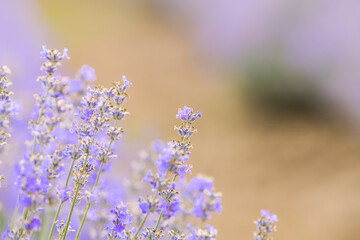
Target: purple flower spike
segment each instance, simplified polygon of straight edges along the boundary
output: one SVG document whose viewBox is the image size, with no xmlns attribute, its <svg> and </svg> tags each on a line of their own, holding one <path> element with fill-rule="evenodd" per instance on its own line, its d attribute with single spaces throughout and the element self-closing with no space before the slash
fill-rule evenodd
<svg viewBox="0 0 360 240">
<path fill-rule="evenodd" d="M 32 231 L 34 229 L 40 229 L 41 223 L 39 219 L 37 218 L 33 218 L 30 223 L 29 222 L 26 226 L 26 230 L 28 231 Z"/>
<path fill-rule="evenodd" d="M 125 92 L 126 88 L 131 87 L 129 86 L 133 84 L 129 81 L 127 79 L 125 75 L 122 76 L 122 77 L 124 84 L 124 90 Z"/>
<path fill-rule="evenodd" d="M 77 72 L 76 77 L 78 79 L 85 82 L 92 82 L 96 80 L 95 70 L 89 66 L 87 65 L 83 65 L 79 71 Z"/>
<path fill-rule="evenodd" d="M 2 78 L 6 76 L 10 73 L 11 73 L 10 69 L 6 66 L 2 66 L 1 68 L 0 66 L 0 78 Z"/>
<path fill-rule="evenodd" d="M 273 239 L 272 234 L 272 233 L 277 231 L 277 229 L 274 222 L 278 222 L 278 218 L 277 218 L 276 214 L 271 214 L 269 210 L 261 210 L 261 215 L 262 215 L 258 220 L 254 222 L 256 225 L 256 230 L 254 233 L 254 240 L 268 240 Z"/>
<path fill-rule="evenodd" d="M 66 48 L 64 48 L 62 53 L 59 51 L 55 49 L 50 49 L 52 50 L 47 49 L 45 45 L 42 46 L 42 51 L 40 52 L 40 56 L 41 58 L 45 58 L 50 61 L 53 62 L 57 62 L 62 60 L 65 58 L 70 59 L 70 57 L 68 55 L 68 49 Z"/>
<path fill-rule="evenodd" d="M 272 213 L 272 215 L 269 210 L 261 210 L 262 217 L 263 216 L 269 218 L 270 220 L 274 222 L 278 222 L 278 218 L 276 214 Z"/>
<path fill-rule="evenodd" d="M 185 105 L 183 109 L 178 108 L 178 115 L 177 113 L 176 118 L 180 118 L 181 120 L 191 122 L 195 121 L 198 117 L 201 117 L 201 114 L 199 110 L 196 114 L 195 112 L 194 114 L 193 109 L 186 106 Z"/>
<path fill-rule="evenodd" d="M 65 48 L 63 50 L 62 60 L 63 59 L 65 58 L 70 59 L 69 55 L 68 54 L 68 50 L 69 49 Z"/>
<path fill-rule="evenodd" d="M 57 72 L 64 59 L 70 59 L 67 47 L 61 50 L 48 49 L 43 45 L 39 55 L 43 60 L 41 67 L 42 74 L 36 79 L 41 85 L 41 91 L 34 95 L 35 105 L 28 127 L 31 139 L 26 140 L 26 150 L 15 166 L 17 194 L 16 211 L 9 227 L 3 235 L 3 240 L 28 239 L 39 236 L 49 239 L 83 239 L 138 240 L 142 239 L 155 240 L 217 240 L 217 231 L 214 227 L 203 224 L 201 228 L 195 228 L 195 216 L 204 222 L 210 219 L 214 213 L 220 214 L 222 210 L 221 199 L 222 194 L 215 191 L 213 179 L 204 177 L 194 177 L 189 184 L 187 179 L 192 167 L 190 160 L 192 145 L 191 138 L 197 131 L 194 125 L 195 120 L 203 115 L 187 106 L 177 110 L 176 118 L 181 119 L 175 129 L 178 134 L 177 139 L 167 142 L 155 141 L 150 151 L 141 152 L 141 162 L 130 165 L 136 171 L 124 171 L 123 181 L 116 181 L 112 178 L 107 179 L 105 174 L 110 172 L 112 159 L 116 158 L 118 147 L 114 143 L 122 138 L 124 130 L 118 123 L 130 114 L 122 104 L 129 98 L 128 89 L 132 84 L 125 76 L 110 87 L 94 86 L 89 83 L 96 80 L 95 70 L 87 65 L 83 65 L 74 78 L 62 76 Z M 9 127 L 13 116 L 17 111 L 17 106 L 10 100 L 13 93 L 8 90 L 11 83 L 7 78 L 10 71 L 6 66 L 0 66 L 0 152 L 10 136 Z M 268 240 L 267 236 L 276 230 L 274 223 L 278 221 L 277 216 L 263 209 L 257 224 L 256 240 Z M 47 218 L 42 219 L 43 213 L 53 208 L 58 205 L 54 220 L 47 225 Z M 81 218 L 81 222 L 75 221 L 76 231 L 73 227 L 75 212 Z M 150 183 L 149 189 L 139 181 Z M 120 201 L 134 200 L 127 205 Z M 75 232 L 76 236 L 71 237 L 69 232 Z M 108 222 L 108 227 L 103 226 Z"/>
</svg>

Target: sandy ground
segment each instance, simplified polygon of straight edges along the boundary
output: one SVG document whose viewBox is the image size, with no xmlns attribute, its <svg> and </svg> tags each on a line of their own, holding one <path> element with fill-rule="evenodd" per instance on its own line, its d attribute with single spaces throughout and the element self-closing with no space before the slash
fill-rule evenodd
<svg viewBox="0 0 360 240">
<path fill-rule="evenodd" d="M 355 239 L 360 225 L 360 165 L 359 158 L 360 154 L 359 141 L 353 132 L 323 120 L 296 119 L 269 119 L 254 114 L 244 106 L 230 82 L 223 76 L 204 71 L 195 60 L 195 55 L 184 37 L 153 12 L 135 4 L 125 4 L 111 5 L 91 3 L 87 4 L 63 2 L 60 7 L 43 0 L 42 5 L 57 35 L 57 41 L 70 49 L 69 53 L 72 58 L 71 67 L 77 68 L 86 63 L 95 68 L 100 82 L 106 85 L 119 79 L 125 73 L 134 84 L 131 90 L 131 98 L 127 105 L 131 113 L 126 126 L 129 138 L 135 140 L 142 137 L 149 128 L 156 129 L 158 138 L 161 132 L 166 140 L 174 138 L 173 125 L 177 123 L 174 118 L 177 108 L 186 104 L 202 111 L 204 117 L 197 124 L 199 131 L 193 139 L 194 148 L 191 160 L 194 166 L 194 173 L 203 173 L 215 177 L 216 189 L 223 192 L 223 214 L 214 217 L 211 223 L 219 229 L 219 240 L 251 239 L 254 228 L 253 220 L 258 217 L 260 209 L 265 208 L 278 214 L 280 220 L 275 239 L 292 240 L 315 239 L 320 240 Z"/>
</svg>

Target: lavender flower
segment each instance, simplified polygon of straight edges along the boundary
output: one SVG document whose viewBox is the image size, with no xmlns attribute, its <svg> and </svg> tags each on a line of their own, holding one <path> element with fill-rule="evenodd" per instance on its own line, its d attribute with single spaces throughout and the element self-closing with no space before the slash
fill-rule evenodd
<svg viewBox="0 0 360 240">
<path fill-rule="evenodd" d="M 114 215 L 108 210 L 120 204 L 117 203 L 124 198 L 124 190 L 118 186 L 118 183 L 113 181 L 109 177 L 108 175 L 104 175 L 101 182 L 91 195 L 90 204 L 91 202 L 91 207 L 87 215 L 86 222 L 86 233 L 88 233 L 87 237 L 95 240 L 100 239 L 105 239 L 107 235 L 108 231 L 104 227 L 108 225 L 109 221 L 112 221 Z M 97 178 L 97 175 L 94 175 L 95 179 Z M 85 236 L 85 230 L 84 233 Z"/>
<path fill-rule="evenodd" d="M 56 139 L 54 131 L 59 125 L 62 119 L 62 114 L 71 110 L 71 104 L 67 104 L 68 83 L 66 79 L 54 74 L 61 60 L 68 57 L 66 48 L 62 53 L 57 50 L 47 50 L 43 45 L 43 49 L 39 56 L 48 60 L 40 67 L 46 75 L 38 77 L 37 81 L 41 82 L 43 90 L 42 94 L 35 95 L 35 103 L 36 107 L 33 114 L 37 120 L 29 120 L 29 129 L 34 139 L 28 144 L 28 149 L 24 156 L 25 157 L 16 164 L 16 171 L 18 176 L 17 181 L 19 188 L 19 203 L 23 209 L 23 217 L 18 221 L 17 225 L 10 229 L 11 235 L 18 235 L 22 238 L 29 238 L 33 230 L 38 229 L 37 225 L 40 225 L 40 220 L 37 216 L 41 210 L 47 199 L 47 194 L 51 186 L 50 181 L 58 178 L 62 169 L 61 163 L 63 156 L 60 152 L 54 151 L 51 145 Z"/>
<path fill-rule="evenodd" d="M 162 191 L 158 194 L 161 196 L 159 210 L 161 210 L 163 214 L 162 215 L 163 219 L 168 219 L 172 217 L 175 217 L 180 210 L 181 212 L 180 202 L 181 204 L 181 199 L 179 196 L 179 192 L 176 191 L 170 188 Z"/>
<path fill-rule="evenodd" d="M 87 82 L 92 82 L 96 80 L 95 70 L 87 65 L 83 65 L 80 70 L 76 73 L 76 78 L 82 81 Z"/>
<path fill-rule="evenodd" d="M 190 137 L 197 131 L 193 125 L 201 114 L 186 106 L 178 111 L 177 117 L 182 121 L 175 128 L 180 136 L 178 140 L 170 141 L 165 144 L 161 141 L 154 142 L 152 150 L 141 154 L 141 162 L 133 166 L 134 172 L 129 173 L 127 191 L 105 179 L 104 173 L 111 171 L 111 162 L 116 156 L 114 142 L 122 138 L 124 130 L 117 122 L 124 119 L 129 113 L 123 105 L 129 97 L 127 92 L 131 84 L 125 76 L 110 88 L 92 86 L 88 83 L 96 80 L 95 70 L 84 64 L 77 73 L 75 80 L 57 75 L 57 70 L 65 58 L 69 59 L 66 49 L 59 51 L 54 49 L 50 50 L 43 46 L 40 56 L 45 60 L 40 69 L 45 73 L 36 80 L 41 83 L 42 92 L 35 95 L 35 107 L 29 125 L 29 129 L 32 139 L 27 142 L 27 149 L 23 157 L 15 166 L 17 177 L 16 183 L 19 191 L 18 202 L 13 218 L 7 230 L 3 235 L 3 239 L 22 240 L 29 240 L 36 236 L 37 239 L 54 239 L 63 240 L 68 239 L 68 234 L 75 231 L 71 225 L 75 214 L 80 220 L 75 239 L 79 240 L 86 221 L 89 223 L 86 239 L 157 240 L 163 239 L 178 240 L 207 240 L 216 239 L 217 231 L 212 227 L 201 228 L 187 227 L 196 216 L 206 222 L 214 211 L 221 213 L 221 193 L 215 192 L 212 178 L 196 177 L 187 185 L 185 176 L 191 173 L 191 165 L 188 164 L 192 146 Z M 17 109 L 9 97 L 13 94 L 7 90 L 10 84 L 6 78 L 9 71 L 7 67 L 1 67 L 0 72 L 0 152 L 8 137 L 8 124 Z M 275 221 L 275 217 L 268 212 L 264 212 L 263 217 Z M 49 220 L 52 214 L 54 219 L 50 227 Z M 146 188 L 145 182 L 150 183 L 150 188 Z M 57 211 L 52 207 L 58 203 Z M 103 227 L 109 222 L 109 227 Z M 62 207 L 69 204 L 69 208 Z M 130 203 L 125 205 L 122 201 Z"/>
<path fill-rule="evenodd" d="M 107 236 L 109 240 L 122 239 L 128 239 L 127 237 L 127 233 L 125 232 L 125 228 L 132 223 L 132 217 L 129 213 L 127 206 L 122 203 L 118 204 L 118 205 L 111 209 L 110 213 L 114 215 L 113 221 L 112 219 L 113 226 L 107 228 L 108 232 Z"/>
<path fill-rule="evenodd" d="M 69 49 L 65 48 L 64 47 L 63 52 L 58 51 L 60 50 L 52 49 L 50 50 L 46 48 L 45 44 L 43 47 L 42 45 L 42 50 L 40 53 L 40 57 L 49 60 L 42 65 L 41 70 L 45 71 L 46 72 L 50 75 L 52 75 L 60 65 L 60 61 L 64 59 L 65 58 L 70 59 L 70 58 L 67 53 Z"/>
<path fill-rule="evenodd" d="M 69 200 L 71 198 L 69 197 L 73 195 L 73 194 L 72 190 L 69 188 L 64 188 L 66 189 L 62 189 L 58 190 L 58 194 L 57 192 L 59 198 L 62 203 L 63 203 Z"/>
<path fill-rule="evenodd" d="M 195 112 L 194 114 L 193 109 L 186 106 L 185 105 L 182 111 L 182 109 L 178 109 L 178 115 L 177 113 L 176 118 L 179 118 L 184 121 L 190 123 L 190 122 L 194 122 L 198 117 L 201 117 L 201 114 L 199 110 L 196 114 Z"/>
<path fill-rule="evenodd" d="M 111 150 L 111 146 L 114 141 L 120 138 L 120 135 L 124 130 L 120 127 L 111 126 L 110 121 L 116 121 L 121 120 L 129 113 L 121 106 L 127 97 L 126 89 L 130 86 L 130 82 L 123 77 L 124 84 L 116 83 L 114 87 L 108 89 L 101 87 L 93 88 L 89 87 L 79 106 L 77 116 L 81 119 L 73 124 L 72 132 L 77 134 L 79 138 L 78 146 L 82 156 L 75 164 L 73 175 L 73 180 L 75 184 L 75 192 L 72 201 L 72 210 L 78 204 L 81 198 L 78 198 L 78 194 L 81 194 L 89 180 L 92 173 L 97 167 L 97 160 L 100 164 L 94 185 L 91 188 L 83 198 L 87 198 L 87 206 L 84 213 L 78 233 L 76 238 L 79 238 L 87 217 L 89 211 L 92 204 L 90 200 L 99 181 L 100 175 L 102 173 L 104 164 L 108 164 L 109 160 L 115 156 Z M 64 240 L 66 237 L 67 231 L 72 215 L 70 211 L 66 224 L 64 232 Z M 107 135 L 106 140 L 99 139 L 98 142 L 96 136 Z M 123 99 L 120 101 L 117 99 Z M 121 117 L 119 114 L 121 111 Z"/>
<path fill-rule="evenodd" d="M 158 169 L 156 175 L 150 169 L 142 182 L 149 182 L 152 186 L 152 191 L 156 194 L 152 198 L 148 196 L 145 198 L 139 198 L 139 207 L 145 215 L 133 238 L 136 239 L 139 235 L 147 239 L 159 239 L 163 236 L 161 231 L 166 228 L 166 224 L 161 225 L 161 220 L 166 221 L 176 217 L 178 213 L 182 211 L 181 204 L 182 200 L 180 194 L 176 189 L 176 177 L 179 176 L 182 178 L 188 173 L 190 173 L 191 166 L 188 166 L 186 163 L 189 159 L 191 145 L 190 138 L 192 134 L 196 131 L 192 124 L 197 118 L 201 116 L 200 112 L 194 114 L 193 110 L 185 106 L 183 110 L 179 109 L 177 117 L 183 121 L 179 127 L 175 127 L 181 137 L 179 141 L 168 142 L 165 147 L 164 145 L 158 143 L 155 149 L 158 153 L 158 158 L 155 164 Z M 146 231 L 141 232 L 144 225 L 150 213 L 157 212 L 159 215 L 155 228 L 146 227 Z"/>
<path fill-rule="evenodd" d="M 186 163 L 189 159 L 191 144 L 190 139 L 191 135 L 197 130 L 191 124 L 202 114 L 198 111 L 195 115 L 193 109 L 185 106 L 183 110 L 179 109 L 176 117 L 181 119 L 183 121 L 180 126 L 174 128 L 178 130 L 181 140 L 176 142 L 168 142 L 159 155 L 158 161 L 156 163 L 158 170 L 158 174 L 161 176 L 165 176 L 169 172 L 179 176 L 184 177 L 186 173 L 190 173 L 191 165 L 187 167 Z"/>
<path fill-rule="evenodd" d="M 139 204 L 139 208 L 140 208 L 143 214 L 149 214 L 149 213 L 154 211 L 156 209 L 156 205 L 153 204 L 149 197 L 148 198 L 144 200 L 144 199 L 140 197 L 138 200 Z"/>
<path fill-rule="evenodd" d="M 0 78 L 4 78 L 5 77 L 10 73 L 11 73 L 11 70 L 6 66 L 2 66 L 0 69 Z M 8 85 L 9 84 L 5 84 L 7 88 Z M 6 80 L 5 78 L 4 81 Z"/>
<path fill-rule="evenodd" d="M 194 229 L 192 233 L 188 235 L 188 240 L 216 240 L 217 234 L 217 230 L 213 227 L 209 225 L 204 229 Z"/>
<path fill-rule="evenodd" d="M 170 230 L 172 231 L 169 231 L 168 235 L 171 237 L 170 240 L 186 240 L 188 239 L 186 235 L 185 234 L 181 234 L 180 230 L 176 231 L 174 230 Z"/>
<path fill-rule="evenodd" d="M 173 142 L 168 142 L 166 146 L 159 155 L 158 160 L 156 164 L 158 168 L 158 173 L 160 176 L 164 176 L 169 172 L 173 173 L 182 177 L 184 177 L 186 173 L 190 173 L 191 166 L 189 167 L 188 167 L 184 164 L 189 160 L 189 156 L 186 154 L 184 154 L 184 152 L 180 145 Z"/>
<path fill-rule="evenodd" d="M 195 198 L 197 197 L 197 192 L 202 192 L 206 190 L 211 191 L 214 187 L 213 179 L 206 177 L 202 176 L 198 176 L 191 179 L 191 180 L 187 187 L 186 191 L 186 195 L 190 197 Z"/>
<path fill-rule="evenodd" d="M 211 219 L 211 213 L 216 211 L 219 215 L 222 209 L 221 198 L 222 194 L 214 191 L 214 184 L 212 179 L 203 176 L 199 176 L 193 178 L 188 185 L 184 193 L 184 195 L 189 201 L 192 205 L 192 209 L 191 213 L 195 215 L 198 218 L 202 219 L 203 221 Z"/>
<path fill-rule="evenodd" d="M 140 239 L 154 240 L 158 240 L 164 237 L 163 231 L 156 231 L 158 230 L 154 228 L 150 228 L 146 227 L 145 230 L 146 231 L 142 234 L 142 238 Z"/>
<path fill-rule="evenodd" d="M 56 221 L 56 230 L 58 234 L 58 239 L 60 239 L 64 236 L 65 228 L 65 224 L 64 220 L 60 220 L 62 221 Z M 69 232 L 74 232 L 75 230 L 70 227 L 66 230 Z"/>
<path fill-rule="evenodd" d="M 256 225 L 256 232 L 254 232 L 254 240 L 271 240 L 273 239 L 271 235 L 272 233 L 277 231 L 275 224 L 278 220 L 277 215 L 273 213 L 272 214 L 267 210 L 261 210 L 261 215 L 262 215 L 258 220 L 254 222 Z"/>
<path fill-rule="evenodd" d="M 33 218 L 27 225 L 26 223 L 25 230 L 30 232 L 34 229 L 39 229 L 41 225 L 40 221 L 41 220 L 37 218 Z"/>
<path fill-rule="evenodd" d="M 10 91 L 8 91 L 8 89 L 11 84 L 11 82 L 7 79 L 7 75 L 10 73 L 10 69 L 6 66 L 2 66 L 1 68 L 0 66 L 0 153 L 3 152 L 5 146 L 7 142 L 11 135 L 10 136 L 9 129 L 9 125 L 12 117 L 16 114 L 17 114 L 17 106 L 13 101 L 12 103 L 11 96 L 14 94 Z M 1 186 L 1 182 L 4 178 L 1 174 L 0 176 L 0 188 Z M 1 160 L 0 163 L 1 165 Z"/>
<path fill-rule="evenodd" d="M 216 211 L 219 215 L 220 214 L 222 209 L 220 196 L 221 198 L 221 193 L 216 193 L 206 190 L 204 192 L 200 193 L 198 197 L 195 201 L 194 203 L 194 207 L 192 213 L 197 217 L 203 220 L 207 220 L 211 219 L 211 212 L 212 212 Z"/>
</svg>

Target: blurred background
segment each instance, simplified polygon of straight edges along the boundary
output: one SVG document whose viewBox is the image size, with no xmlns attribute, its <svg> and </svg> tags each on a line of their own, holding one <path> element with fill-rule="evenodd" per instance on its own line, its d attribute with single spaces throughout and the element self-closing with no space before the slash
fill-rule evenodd
<svg viewBox="0 0 360 240">
<path fill-rule="evenodd" d="M 95 68 L 99 83 L 108 86 L 125 74 L 133 84 L 127 106 L 132 115 L 125 122 L 126 135 L 124 151 L 137 151 L 150 144 L 153 139 L 172 139 L 177 136 L 172 127 L 178 123 L 175 119 L 177 108 L 186 105 L 202 111 L 204 117 L 197 122 L 198 133 L 193 138 L 194 149 L 191 160 L 195 174 L 201 173 L 215 177 L 216 190 L 223 192 L 223 213 L 210 221 L 219 231 L 219 239 L 251 239 L 255 226 L 253 222 L 260 214 L 260 209 L 268 209 L 279 216 L 278 231 L 274 239 L 315 239 L 319 240 L 356 239 L 360 225 L 360 141 L 359 137 L 360 105 L 360 13 L 360 2 L 355 0 L 276 0 L 262 1 L 250 0 L 226 1 L 206 0 L 191 1 L 137 0 L 69 1 L 22 1 L 0 0 L 0 64 L 9 66 L 12 70 L 11 78 L 14 82 L 15 97 L 22 102 L 24 111 L 32 111 L 33 95 L 39 87 L 35 80 L 40 71 L 39 51 L 44 43 L 50 48 L 68 48 L 71 59 L 61 70 L 71 76 L 83 63 Z M 3 163 L 10 166 L 14 163 Z"/>
</svg>

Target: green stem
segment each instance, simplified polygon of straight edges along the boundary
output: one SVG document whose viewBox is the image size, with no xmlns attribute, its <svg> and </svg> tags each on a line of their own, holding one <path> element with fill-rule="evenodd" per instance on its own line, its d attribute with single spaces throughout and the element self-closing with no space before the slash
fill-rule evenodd
<svg viewBox="0 0 360 240">
<path fill-rule="evenodd" d="M 81 223 L 80 227 L 77 234 L 76 239 L 77 240 L 80 238 L 81 232 L 85 223 L 85 221 L 87 217 L 87 215 L 91 205 L 90 204 L 89 202 L 88 204 L 83 217 Z"/>
<path fill-rule="evenodd" d="M 148 213 L 147 213 L 141 223 L 139 227 L 138 228 L 138 229 L 133 238 L 134 239 L 136 239 L 138 235 L 143 227 L 149 215 Z"/>
<path fill-rule="evenodd" d="M 54 218 L 53 225 L 52 225 L 48 240 L 51 240 L 53 234 L 57 219 L 58 219 L 59 213 L 60 213 L 63 202 L 61 200 L 60 203 Z"/>
<path fill-rule="evenodd" d="M 15 224 L 15 222 L 18 216 L 20 206 L 19 203 L 18 203 L 16 208 L 14 212 L 14 214 L 12 218 L 10 226 L 10 230 L 12 230 Z"/>
<path fill-rule="evenodd" d="M 156 233 L 160 225 L 161 220 L 164 213 L 164 211 L 162 210 L 159 217 L 156 225 L 155 232 Z M 172 182 L 175 182 L 177 175 L 174 175 L 173 180 L 172 178 Z"/>
<path fill-rule="evenodd" d="M 68 185 L 72 171 L 72 170 L 74 166 L 75 160 L 74 156 L 72 159 L 72 163 L 70 168 L 68 174 L 64 189 L 66 189 Z"/>
<path fill-rule="evenodd" d="M 67 233 L 70 222 L 72 216 L 73 210 L 75 206 L 78 192 L 79 192 L 80 184 L 77 184 L 76 191 L 74 198 L 68 218 L 66 222 L 65 231 L 62 239 L 65 240 L 66 238 Z M 91 147 L 94 141 L 98 130 L 95 130 L 94 135 L 90 143 L 90 145 Z M 89 153 L 87 153 L 86 157 L 83 164 L 84 168 L 86 165 L 89 157 Z"/>
<path fill-rule="evenodd" d="M 82 219 L 81 224 L 76 237 L 76 240 L 78 240 L 81 234 L 81 232 L 86 221 L 88 212 L 91 206 L 91 203 L 89 202 L 85 211 L 84 215 Z M 91 190 L 91 194 L 92 194 L 94 190 L 98 185 L 98 184 L 102 170 L 104 165 L 104 161 L 102 161 L 99 169 L 95 183 L 93 186 Z M 110 148 L 113 142 L 113 140 L 111 140 L 108 147 L 108 150 L 110 150 Z"/>
<path fill-rule="evenodd" d="M 59 213 L 60 213 L 63 202 L 61 201 L 60 201 L 57 211 L 54 218 L 52 226 L 50 232 L 48 240 L 51 240 L 56 224 L 57 218 L 58 220 Z M 67 179 L 65 184 L 64 189 L 66 189 L 69 183 L 70 178 L 75 161 L 75 157 L 72 158 L 72 163 L 68 173 Z"/>
<path fill-rule="evenodd" d="M 77 184 L 75 193 L 70 212 L 68 217 L 66 223 L 64 230 L 63 238 L 62 239 L 66 240 L 66 237 L 70 223 L 74 208 L 75 207 L 78 194 L 78 193 L 80 189 L 80 184 Z"/>
<path fill-rule="evenodd" d="M 156 233 L 158 229 L 159 228 L 160 222 L 162 218 L 164 211 L 162 210 L 159 217 L 156 225 L 155 232 Z"/>
<path fill-rule="evenodd" d="M 85 211 L 84 215 L 82 219 L 81 224 L 76 237 L 76 240 L 78 240 L 80 236 L 81 232 L 87 217 L 88 212 L 91 206 L 91 203 L 89 202 Z M 92 189 L 91 192 L 92 195 L 94 189 L 97 187 L 100 176 L 101 173 L 103 168 L 104 162 L 102 162 L 99 170 L 95 184 Z"/>
<path fill-rule="evenodd" d="M 139 227 L 137 231 L 133 237 L 132 239 L 135 240 L 138 235 L 142 229 L 147 219 L 149 214 L 146 214 Z M 156 232 L 159 226 L 161 219 L 163 215 L 163 211 L 162 211 L 157 222 L 157 223 L 155 231 Z M 173 179 L 172 180 L 173 183 L 176 179 L 177 175 L 174 175 Z M 156 191 L 153 198 L 154 202 L 157 194 L 157 193 Z"/>
<path fill-rule="evenodd" d="M 99 169 L 96 181 L 92 189 L 91 194 L 96 187 L 97 187 L 101 173 L 104 165 L 104 162 L 102 162 L 100 166 L 100 169 Z"/>
<path fill-rule="evenodd" d="M 96 135 L 98 131 L 98 129 L 96 129 L 94 133 L 93 137 L 91 141 L 90 145 L 91 147 L 95 139 Z"/>
<path fill-rule="evenodd" d="M 26 207 L 23 212 L 23 218 L 24 222 L 25 222 L 28 215 L 28 210 Z M 20 235 L 22 235 L 24 229 L 23 228 L 22 226 L 19 230 Z"/>
<path fill-rule="evenodd" d="M 50 221 L 50 213 L 51 212 L 47 211 L 45 213 L 44 221 L 43 219 L 43 224 L 41 228 L 41 231 L 40 240 L 45 240 L 46 238 L 46 236 L 50 222 L 49 219 Z"/>
<path fill-rule="evenodd" d="M 23 213 L 23 217 L 25 221 L 28 215 L 28 210 L 29 209 L 25 208 Z"/>
<path fill-rule="evenodd" d="M 138 228 L 137 232 L 136 233 L 133 237 L 132 239 L 135 240 L 138 235 L 142 229 L 144 224 L 145 224 L 146 220 L 148 217 L 149 213 L 147 213 L 141 223 L 139 227 Z M 154 202 L 157 195 L 158 191 L 155 191 L 153 196 L 153 200 Z"/>
</svg>

